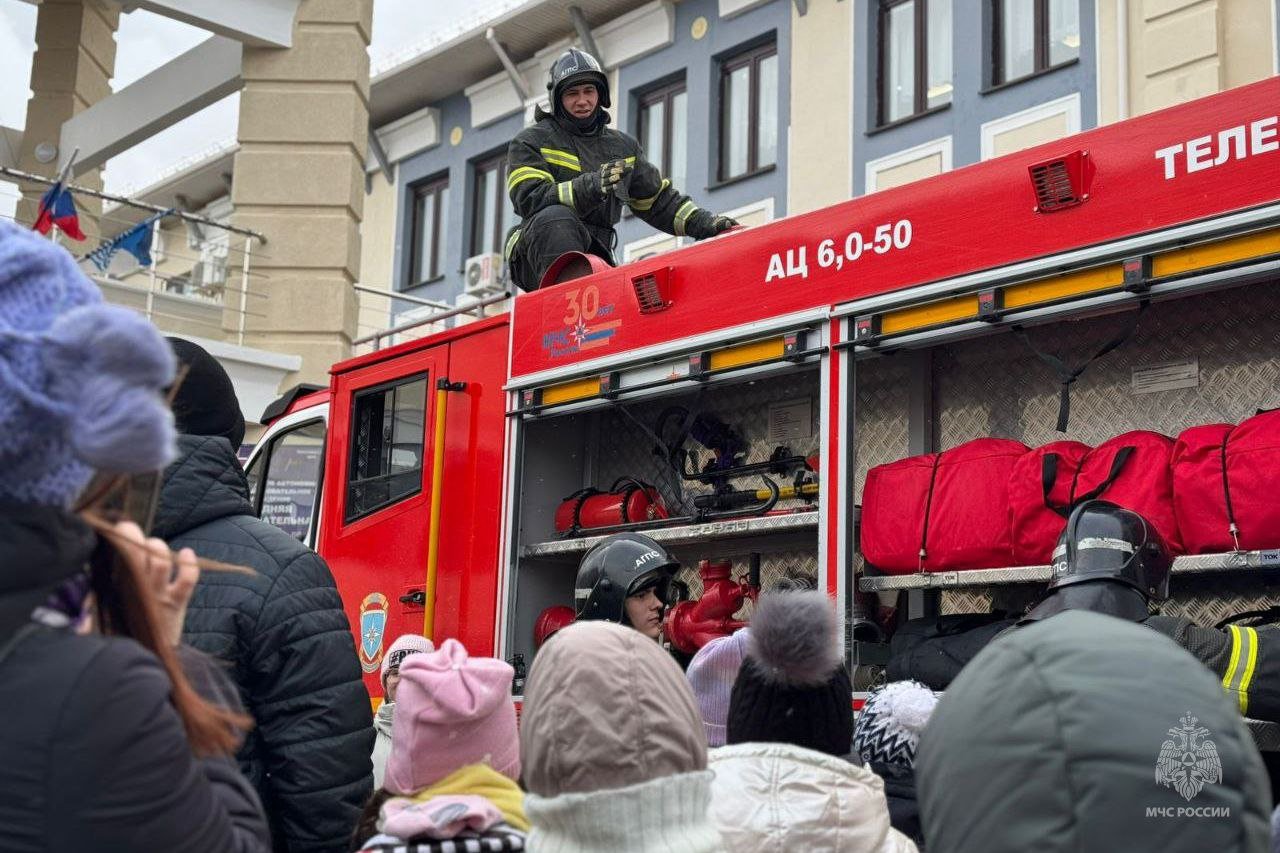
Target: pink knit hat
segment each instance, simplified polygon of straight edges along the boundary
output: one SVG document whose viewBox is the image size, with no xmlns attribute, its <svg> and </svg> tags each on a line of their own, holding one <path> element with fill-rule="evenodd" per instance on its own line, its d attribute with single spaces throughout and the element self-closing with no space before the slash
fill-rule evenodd
<svg viewBox="0 0 1280 853">
<path fill-rule="evenodd" d="M 380 678 L 384 691 L 386 687 L 386 681 L 389 671 L 395 667 L 399 667 L 407 655 L 415 653 L 428 653 L 434 651 L 434 646 L 430 639 L 418 634 L 403 634 L 395 640 L 385 653 L 381 663 Z"/>
<path fill-rule="evenodd" d="M 461 643 L 449 638 L 436 651 L 408 656 L 401 665 L 399 684 L 392 725 L 392 746 L 383 786 L 394 795 L 409 795 L 426 788 L 467 765 L 483 763 L 514 780 L 520 776 L 519 742 L 511 690 L 514 671 L 510 665 L 494 658 L 470 658 Z"/>
<path fill-rule="evenodd" d="M 686 674 L 694 693 L 704 725 L 709 746 L 713 748 L 725 745 L 726 737 L 726 725 L 733 685 L 745 657 L 749 628 L 743 628 L 731 636 L 714 638 L 695 654 L 687 669 Z"/>
</svg>

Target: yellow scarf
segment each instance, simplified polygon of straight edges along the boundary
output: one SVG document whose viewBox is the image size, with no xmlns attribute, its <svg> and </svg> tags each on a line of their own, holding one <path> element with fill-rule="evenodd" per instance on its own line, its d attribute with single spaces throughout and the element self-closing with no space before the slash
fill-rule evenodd
<svg viewBox="0 0 1280 853">
<path fill-rule="evenodd" d="M 529 832 L 530 826 L 523 809 L 524 793 L 515 782 L 484 764 L 472 764 L 459 769 L 433 785 L 418 792 L 409 798 L 416 802 L 424 802 L 439 796 L 481 796 L 493 803 L 502 814 L 506 823 L 523 832 Z"/>
</svg>

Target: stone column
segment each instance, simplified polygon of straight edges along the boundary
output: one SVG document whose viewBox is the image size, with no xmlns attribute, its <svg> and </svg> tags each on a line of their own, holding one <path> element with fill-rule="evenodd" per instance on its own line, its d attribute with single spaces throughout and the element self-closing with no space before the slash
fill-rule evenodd
<svg viewBox="0 0 1280 853">
<path fill-rule="evenodd" d="M 252 250 L 250 289 L 243 344 L 303 356 L 303 367 L 283 384 L 301 381 L 327 383 L 329 365 L 348 356 L 357 326 L 358 302 L 352 286 L 360 275 L 360 228 L 364 199 L 364 168 L 368 134 L 369 56 L 373 0 L 302 0 L 294 27 L 291 49 L 245 48 L 238 135 L 232 194 L 234 224 L 265 234 L 267 243 Z M 239 293 L 229 291 L 223 324 L 230 341 L 237 340 L 241 321 Z"/>
<path fill-rule="evenodd" d="M 61 152 L 54 162 L 43 164 L 35 160 L 35 148 L 42 143 L 58 144 L 62 124 L 79 112 L 110 95 L 116 55 L 115 32 L 121 15 L 118 7 L 99 0 L 42 0 L 37 16 L 36 49 L 33 59 L 30 88 L 33 94 L 28 103 L 24 134 L 18 156 L 20 169 L 33 173 L 54 177 L 59 165 L 71 152 Z M 82 213 L 81 224 L 91 246 L 97 236 L 96 215 L 101 213 L 101 201 L 79 196 L 77 203 Z M 22 187 L 25 197 L 17 207 L 17 221 L 30 224 L 36 216 L 38 200 L 45 188 L 31 183 Z M 76 184 L 101 189 L 101 172 L 95 171 L 75 178 Z"/>
</svg>

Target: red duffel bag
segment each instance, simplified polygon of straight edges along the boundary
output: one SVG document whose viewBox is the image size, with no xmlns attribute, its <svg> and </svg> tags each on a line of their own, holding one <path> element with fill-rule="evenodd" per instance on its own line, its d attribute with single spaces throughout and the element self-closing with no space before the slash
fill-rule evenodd
<svg viewBox="0 0 1280 853">
<path fill-rule="evenodd" d="M 1088 445 L 1074 441 L 1057 441 L 1034 449 L 1022 456 L 1014 466 L 1009 483 L 1009 523 L 1014 562 L 1018 565 L 1045 565 L 1050 563 L 1056 542 L 1065 526 L 1071 500 L 1071 490 L 1081 463 L 1090 450 Z"/>
<path fill-rule="evenodd" d="M 1280 547 L 1280 409 L 1259 414 L 1237 425 L 1215 424 L 1188 429 L 1177 438 L 1172 457 L 1174 507 L 1184 547 L 1188 553 L 1211 553 L 1235 550 L 1262 550 Z"/>
<path fill-rule="evenodd" d="M 869 470 L 864 488 L 861 521 L 861 550 L 867 563 L 889 574 L 1004 567 L 1013 564 L 1008 521 L 1008 484 L 1013 466 L 1029 449 L 1018 441 L 986 438 L 968 442 L 948 451 L 908 458 Z"/>
<path fill-rule="evenodd" d="M 557 533 L 564 535 L 574 535 L 582 530 L 664 519 L 670 517 L 665 503 L 655 487 L 631 477 L 621 477 L 605 493 L 593 488 L 583 489 L 564 499 L 556 510 L 555 525 Z"/>
<path fill-rule="evenodd" d="M 1137 512 L 1157 528 L 1173 553 L 1184 553 L 1174 512 L 1172 477 L 1170 462 L 1174 441 L 1167 436 L 1151 431 L 1132 431 L 1112 438 L 1089 451 L 1081 463 L 1072 491 L 1070 504 L 1064 510 L 1091 499 L 1100 498 Z"/>
</svg>

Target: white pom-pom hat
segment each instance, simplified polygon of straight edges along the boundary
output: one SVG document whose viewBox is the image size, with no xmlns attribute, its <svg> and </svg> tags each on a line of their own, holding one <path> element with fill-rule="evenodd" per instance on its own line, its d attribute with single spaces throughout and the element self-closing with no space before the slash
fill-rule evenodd
<svg viewBox="0 0 1280 853">
<path fill-rule="evenodd" d="M 911 680 L 890 683 L 872 692 L 858 717 L 855 727 L 853 743 L 854 751 L 867 763 L 911 768 L 914 764 L 915 753 L 921 734 L 928 723 L 938 702 L 937 694 L 922 683 Z"/>
</svg>

